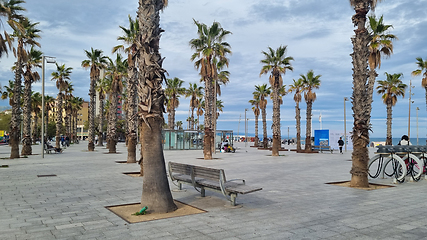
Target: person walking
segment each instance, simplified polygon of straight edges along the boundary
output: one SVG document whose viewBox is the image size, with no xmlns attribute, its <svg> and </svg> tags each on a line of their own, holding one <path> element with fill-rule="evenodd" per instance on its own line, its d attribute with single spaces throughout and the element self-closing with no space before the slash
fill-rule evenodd
<svg viewBox="0 0 427 240">
<path fill-rule="evenodd" d="M 342 149 L 342 148 L 344 145 L 344 140 L 343 142 L 342 137 L 340 137 L 340 139 L 338 141 L 339 149 L 341 154 L 343 154 Z"/>
</svg>

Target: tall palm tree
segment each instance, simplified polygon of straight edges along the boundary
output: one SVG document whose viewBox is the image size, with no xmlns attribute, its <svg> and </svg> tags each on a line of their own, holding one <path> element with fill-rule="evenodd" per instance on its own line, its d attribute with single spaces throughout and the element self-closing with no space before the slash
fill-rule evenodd
<svg viewBox="0 0 427 240">
<path fill-rule="evenodd" d="M 390 74 L 385 71 L 386 80 L 377 80 L 378 85 L 376 88 L 378 94 L 382 94 L 383 103 L 387 105 L 387 132 L 386 145 L 392 145 L 392 108 L 397 102 L 397 97 L 401 96 L 404 97 L 407 86 L 406 84 L 402 83 L 401 79 L 404 75 L 401 73 Z"/>
<path fill-rule="evenodd" d="M 376 68 L 380 69 L 381 65 L 381 58 L 385 56 L 385 57 L 389 57 L 393 52 L 393 40 L 398 38 L 394 35 L 389 33 L 389 29 L 394 27 L 391 25 L 385 25 L 383 22 L 383 15 L 377 20 L 375 16 L 369 16 L 369 34 L 371 38 L 369 45 L 369 65 L 370 69 L 369 74 L 368 91 L 368 95 L 371 96 L 373 95 L 373 91 L 375 80 L 378 75 L 375 70 Z M 372 104 L 369 104 L 368 106 L 369 108 L 368 110 L 370 113 Z M 370 102 L 374 101 L 371 97 Z"/>
<path fill-rule="evenodd" d="M 97 83 L 95 90 L 98 92 L 99 100 L 99 107 L 98 105 L 99 113 L 99 123 L 98 130 L 99 134 L 98 139 L 99 137 L 98 145 L 96 146 L 103 146 L 103 137 L 104 137 L 103 133 L 105 116 L 105 106 L 104 108 L 105 103 L 105 99 L 108 87 L 109 82 L 106 78 L 101 78 Z"/>
<path fill-rule="evenodd" d="M 175 112 L 179 105 L 179 97 L 184 94 L 186 89 L 181 86 L 184 82 L 184 81 L 176 77 L 172 78 L 174 79 L 166 79 L 166 86 L 165 93 L 166 95 L 169 99 L 168 104 L 168 108 L 170 112 L 170 119 L 168 119 L 168 125 L 170 129 L 174 129 L 175 125 Z"/>
<path fill-rule="evenodd" d="M 68 87 L 71 73 L 72 73 L 72 67 L 66 67 L 65 64 L 59 65 L 56 62 L 57 71 L 52 73 L 51 75 L 52 77 L 51 81 L 56 81 L 56 86 L 59 91 L 57 97 L 56 118 L 57 116 L 56 129 L 56 138 L 55 136 L 56 143 L 56 147 L 60 149 L 60 138 L 62 133 L 63 123 L 63 101 L 64 93 Z"/>
<path fill-rule="evenodd" d="M 14 96 L 13 98 L 14 92 L 14 81 L 9 80 L 8 83 L 9 81 L 8 87 L 7 85 L 3 86 L 3 87 L 5 91 L 2 91 L 1 94 L 1 99 L 4 100 L 8 98 L 9 98 L 9 105 L 12 107 L 14 103 Z M 21 90 L 21 95 L 22 93 L 22 88 Z"/>
<path fill-rule="evenodd" d="M 424 86 L 425 91 L 426 105 L 426 110 L 427 108 L 427 59 L 425 60 L 424 60 L 420 57 L 418 57 L 416 58 L 417 62 L 416 62 L 418 69 L 413 71 L 412 72 L 412 76 L 417 76 L 422 75 L 422 80 L 421 84 L 423 88 Z M 424 74 L 423 72 L 424 70 Z"/>
<path fill-rule="evenodd" d="M 291 56 L 286 56 L 287 46 L 281 46 L 275 50 L 270 47 L 269 48 L 268 52 L 263 51 L 264 59 L 260 61 L 263 65 L 260 74 L 260 76 L 264 74 L 270 73 L 269 80 L 270 84 L 272 88 L 273 110 L 273 122 L 272 127 L 273 137 L 272 156 L 279 156 L 279 150 L 281 147 L 280 117 L 280 90 L 283 85 L 282 73 L 284 75 L 287 70 L 293 71 L 290 61 L 294 60 Z"/>
<path fill-rule="evenodd" d="M 162 30 L 160 27 L 160 11 L 164 9 L 167 5 L 167 0 L 139 0 L 138 18 L 139 22 L 141 36 L 138 40 L 140 55 L 138 59 L 139 73 L 139 87 L 138 91 L 139 99 L 139 115 L 142 119 L 140 127 L 141 131 L 141 146 L 144 174 L 143 189 L 141 203 L 146 206 L 154 212 L 164 213 L 175 211 L 177 208 L 173 200 L 168 181 L 162 145 L 162 132 L 164 105 L 164 92 L 162 88 L 162 82 L 166 79 L 165 75 L 166 71 L 162 67 L 163 59 L 160 54 L 159 49 L 159 43 Z"/>
<path fill-rule="evenodd" d="M 261 110 L 262 119 L 263 123 L 263 148 L 267 148 L 268 146 L 267 130 L 266 113 L 267 101 L 267 97 L 270 96 L 271 92 L 271 87 L 267 87 L 267 83 L 262 85 L 255 85 L 255 91 L 253 92 L 254 98 L 259 98 L 260 102 L 259 103 L 259 107 Z"/>
<path fill-rule="evenodd" d="M 139 23 L 138 19 L 133 20 L 131 16 L 128 16 L 129 22 L 129 28 L 127 28 L 120 26 L 124 34 L 116 39 L 124 43 L 113 48 L 113 53 L 118 51 L 122 51 L 128 54 L 128 73 L 126 86 L 127 88 L 127 100 L 126 107 L 127 105 L 126 117 L 127 121 L 126 122 L 127 126 L 126 131 L 128 153 L 127 162 L 130 163 L 135 163 L 136 161 L 137 128 L 138 127 L 137 118 L 137 88 L 138 70 L 136 65 L 138 56 L 137 47 L 137 38 L 139 34 Z"/>
<path fill-rule="evenodd" d="M 71 141 L 71 133 L 72 133 L 71 129 L 72 111 L 72 107 L 71 102 L 74 96 L 72 94 L 74 90 L 73 86 L 70 82 L 64 92 L 64 102 L 65 118 L 64 116 L 65 124 L 66 136 L 68 136 Z"/>
<path fill-rule="evenodd" d="M 204 124 L 205 129 L 204 142 L 204 159 L 212 159 L 212 155 L 214 142 L 214 122 L 215 104 L 214 85 L 218 78 L 218 64 L 228 66 L 228 60 L 226 55 L 231 53 L 230 47 L 229 43 L 224 41 L 225 37 L 232 33 L 226 30 L 221 27 L 220 23 L 214 22 L 211 27 L 194 20 L 194 22 L 198 29 L 198 38 L 192 39 L 189 44 L 195 52 L 191 57 L 191 61 L 195 61 L 194 65 L 198 69 L 200 69 L 200 74 L 205 84 L 205 103 L 206 103 Z"/>
<path fill-rule="evenodd" d="M 353 93 L 352 98 L 354 123 L 352 137 L 353 144 L 352 161 L 352 168 L 350 172 L 352 175 L 350 183 L 350 187 L 369 187 L 368 176 L 368 166 L 369 154 L 367 147 L 369 143 L 370 115 L 372 94 L 369 90 L 368 74 L 369 42 L 369 34 L 366 28 L 366 16 L 370 9 L 374 10 L 379 0 L 350 0 L 350 5 L 354 8 L 355 12 L 352 18 L 352 22 L 356 28 L 355 35 L 351 39 L 353 46 L 352 60 L 353 66 Z"/>
<path fill-rule="evenodd" d="M 23 145 L 21 155 L 32 155 L 32 149 L 31 145 L 32 143 L 31 136 L 31 132 L 32 94 L 32 83 L 33 83 L 41 79 L 37 71 L 33 71 L 33 68 L 41 68 L 42 52 L 33 48 L 33 45 L 26 55 L 26 62 L 23 64 L 26 70 L 23 75 L 24 75 L 24 92 L 23 99 L 24 97 L 23 112 L 23 140 L 22 138 Z"/>
<path fill-rule="evenodd" d="M 257 147 L 258 147 L 259 142 L 258 131 L 258 120 L 260 113 L 260 107 L 259 109 L 260 101 L 260 96 L 257 94 L 253 94 L 253 99 L 249 100 L 249 104 L 250 102 L 253 107 L 252 108 L 252 109 L 254 113 L 255 117 L 255 133 L 254 146 Z"/>
<path fill-rule="evenodd" d="M 296 127 L 297 151 L 301 151 L 301 117 L 299 104 L 302 100 L 302 94 L 304 91 L 304 83 L 301 77 L 297 80 L 293 79 L 293 83 L 290 87 L 288 91 L 289 92 L 293 92 L 295 93 L 293 98 L 296 104 L 295 107 L 296 116 L 295 114 L 296 123 Z"/>
<path fill-rule="evenodd" d="M 26 2 L 22 0 L 0 0 L 0 30 L 4 30 L 4 35 L 0 34 L 0 59 L 4 53 L 8 54 L 8 48 L 12 48 L 12 40 L 8 33 L 5 31 L 4 26 L 2 19 L 5 19 L 9 26 L 10 26 L 15 30 L 19 29 L 20 30 L 24 30 L 20 23 L 20 20 L 24 19 L 24 16 L 20 13 L 27 10 L 20 5 Z"/>
<path fill-rule="evenodd" d="M 100 74 L 100 70 L 105 68 L 107 64 L 107 57 L 103 55 L 103 51 L 98 49 L 91 48 L 90 52 L 86 50 L 85 51 L 86 56 L 88 59 L 82 61 L 81 66 L 86 69 L 90 69 L 90 83 L 89 94 L 90 98 L 89 107 L 89 120 L 88 143 L 88 151 L 94 151 L 95 146 L 94 142 L 95 122 L 95 98 L 96 94 L 95 89 L 96 84 L 99 80 Z"/>
<path fill-rule="evenodd" d="M 313 90 L 319 88 L 321 83 L 320 79 L 321 75 L 314 75 L 314 74 L 313 70 L 309 70 L 307 74 L 307 75 L 300 74 L 303 83 L 304 89 L 304 98 L 306 102 L 307 109 L 306 112 L 306 130 L 305 151 L 307 152 L 311 152 L 311 127 L 312 109 L 312 105 L 313 103 L 316 99 L 316 94 Z"/>
<path fill-rule="evenodd" d="M 119 96 L 123 91 L 123 81 L 127 73 L 127 60 L 123 58 L 120 54 L 117 54 L 114 62 L 109 58 L 109 64 L 107 68 L 106 77 L 111 79 L 111 84 L 108 91 L 110 103 L 110 108 L 108 119 L 107 144 L 107 148 L 109 149 L 109 153 L 116 153 L 117 135 L 117 111 L 116 111 L 118 104 Z"/>
<path fill-rule="evenodd" d="M 190 108 L 191 114 L 189 126 L 190 125 L 190 130 L 194 130 L 194 111 L 197 107 L 199 103 L 199 97 L 200 99 L 203 95 L 203 87 L 201 86 L 197 86 L 197 84 L 195 83 L 190 83 L 189 86 L 190 84 L 189 88 L 186 89 L 185 93 L 185 97 L 190 97 Z"/>
<path fill-rule="evenodd" d="M 76 142 L 77 136 L 77 130 L 78 112 L 82 109 L 83 105 L 84 99 L 79 97 L 73 97 L 71 100 L 71 106 L 72 112 L 71 110 L 72 120 L 72 141 L 75 142 Z"/>
<path fill-rule="evenodd" d="M 36 142 L 38 134 L 37 128 L 38 124 L 38 118 L 40 114 L 41 110 L 42 101 L 42 97 L 40 93 L 38 92 L 34 93 L 34 91 L 31 97 L 31 108 L 33 113 L 34 113 L 33 132 L 32 141 L 33 139 L 33 144 L 36 144 Z"/>
<path fill-rule="evenodd" d="M 11 153 L 10 158 L 19 158 L 19 129 L 21 121 L 21 111 L 20 106 L 21 98 L 20 94 L 16 94 L 21 92 L 21 88 L 23 69 L 24 65 L 28 58 L 27 53 L 25 49 L 26 46 L 40 46 L 36 39 L 41 37 L 37 34 L 41 31 L 35 28 L 38 23 L 31 23 L 28 18 L 24 18 L 19 20 L 19 25 L 21 28 L 14 26 L 14 31 L 12 35 L 11 34 L 12 39 L 17 41 L 17 45 L 14 51 L 17 60 L 14 67 L 15 76 L 14 91 L 14 106 L 12 106 L 12 113 L 11 128 L 9 136 L 10 136 Z M 26 140 L 25 143 L 31 144 L 31 136 L 27 133 L 25 136 Z M 31 95 L 31 89 L 29 94 Z M 27 94 L 24 96 L 28 96 L 28 92 Z"/>
<path fill-rule="evenodd" d="M 197 119 L 195 120 L 198 124 L 196 125 L 197 127 L 198 132 L 200 129 L 200 116 L 203 116 L 204 112 L 205 105 L 204 102 L 203 97 L 200 97 L 198 100 L 197 111 L 196 109 Z"/>
<path fill-rule="evenodd" d="M 45 98 L 45 115 L 45 126 L 48 126 L 50 114 L 53 109 L 54 109 L 55 105 L 55 98 L 51 96 L 46 95 Z"/>
</svg>

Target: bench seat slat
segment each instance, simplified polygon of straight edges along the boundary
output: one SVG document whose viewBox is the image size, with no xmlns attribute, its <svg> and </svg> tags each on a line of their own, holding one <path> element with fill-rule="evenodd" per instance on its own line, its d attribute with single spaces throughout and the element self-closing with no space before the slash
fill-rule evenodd
<svg viewBox="0 0 427 240">
<path fill-rule="evenodd" d="M 262 188 L 249 186 L 247 185 L 240 184 L 233 182 L 226 182 L 225 187 L 228 192 L 241 194 L 245 194 L 257 191 L 262 190 Z"/>
</svg>

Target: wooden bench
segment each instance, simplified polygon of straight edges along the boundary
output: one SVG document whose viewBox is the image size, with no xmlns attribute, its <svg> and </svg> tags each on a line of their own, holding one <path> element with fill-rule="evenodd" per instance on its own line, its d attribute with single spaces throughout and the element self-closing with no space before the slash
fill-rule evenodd
<svg viewBox="0 0 427 240">
<path fill-rule="evenodd" d="M 44 147 L 44 152 L 45 150 L 46 154 L 50 154 L 53 150 L 54 153 L 61 153 L 63 152 L 62 148 L 59 152 L 55 150 L 55 147 L 45 144 Z"/>
<path fill-rule="evenodd" d="M 312 145 L 312 150 L 315 151 L 321 151 L 319 152 L 323 153 L 323 151 L 331 151 L 329 152 L 333 153 L 333 149 L 329 146 L 318 146 L 314 145 L 313 147 Z"/>
<path fill-rule="evenodd" d="M 182 184 L 188 184 L 193 186 L 196 190 L 200 192 L 202 197 L 205 197 L 205 188 L 212 190 L 220 192 L 230 201 L 232 206 L 236 206 L 236 199 L 238 194 L 245 194 L 257 191 L 262 190 L 262 188 L 256 187 L 252 187 L 245 185 L 245 180 L 241 179 L 226 180 L 225 174 L 223 169 L 217 169 L 204 167 L 173 162 L 169 162 L 168 167 L 170 177 L 172 181 L 177 181 L 179 190 L 182 190 Z M 200 187 L 200 191 L 196 189 Z"/>
</svg>

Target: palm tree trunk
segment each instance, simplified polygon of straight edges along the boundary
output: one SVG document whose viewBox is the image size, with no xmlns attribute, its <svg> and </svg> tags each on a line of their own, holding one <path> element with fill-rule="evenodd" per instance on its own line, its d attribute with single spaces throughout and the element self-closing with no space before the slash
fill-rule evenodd
<svg viewBox="0 0 427 240">
<path fill-rule="evenodd" d="M 306 121 L 306 134 L 305 147 L 305 151 L 307 152 L 311 152 L 311 128 L 312 110 L 312 101 L 307 101 Z"/>
<path fill-rule="evenodd" d="M 111 100 L 109 113 L 108 126 L 109 129 L 107 139 L 108 137 L 107 143 L 109 151 L 109 153 L 116 153 L 117 135 L 116 126 L 117 128 L 117 113 L 118 97 L 118 93 L 116 92 L 112 92 L 111 95 Z M 111 84 L 114 85 L 114 84 L 115 83 Z"/>
<path fill-rule="evenodd" d="M 266 111 L 265 106 L 260 110 L 262 110 L 262 114 L 263 128 L 263 148 L 265 148 L 265 150 L 268 146 L 267 131 L 266 115 Z"/>
<path fill-rule="evenodd" d="M 279 148 L 281 147 L 281 143 L 280 122 L 280 113 L 279 92 L 279 88 L 278 83 L 279 79 L 278 76 L 275 76 L 275 83 L 273 87 L 273 127 L 272 125 L 273 137 L 272 156 L 279 156 Z"/>
<path fill-rule="evenodd" d="M 204 152 L 203 150 L 205 160 L 209 160 L 212 159 L 212 147 L 214 135 L 213 130 L 213 92 L 213 80 L 209 77 L 205 79 L 205 113 L 204 124 L 205 130 L 204 128 L 205 133 L 204 138 Z"/>
<path fill-rule="evenodd" d="M 171 116 L 171 129 L 175 129 L 175 112 L 176 110 L 174 106 L 172 106 L 171 111 L 170 118 Z"/>
<path fill-rule="evenodd" d="M 259 146 L 258 128 L 259 126 L 258 127 L 258 122 L 259 114 L 256 114 L 255 117 L 255 139 L 254 146 L 257 147 Z"/>
<path fill-rule="evenodd" d="M 59 92 L 57 98 L 57 115 L 56 132 L 56 138 L 55 136 L 56 144 L 56 148 L 60 148 L 60 141 L 62 126 L 62 105 L 62 94 L 63 93 Z"/>
<path fill-rule="evenodd" d="M 95 97 L 96 93 L 95 92 L 95 85 L 97 81 L 91 74 L 90 84 L 89 97 L 90 95 L 89 112 L 89 120 L 88 139 L 88 151 L 94 151 L 95 147 L 94 141 L 95 125 Z"/>
<path fill-rule="evenodd" d="M 193 130 L 194 130 L 194 109 L 196 108 L 192 107 L 191 108 L 191 114 L 190 125 L 190 129 Z"/>
<path fill-rule="evenodd" d="M 99 123 L 98 130 L 99 134 L 98 138 L 98 142 L 97 146 L 103 146 L 103 139 L 104 117 L 104 98 L 100 98 L 99 105 Z M 99 95 L 101 96 L 101 92 Z"/>
<path fill-rule="evenodd" d="M 296 112 L 296 128 L 297 134 L 296 132 L 297 144 L 297 151 L 301 151 L 301 115 L 299 106 L 299 102 L 296 102 L 295 110 Z"/>
<path fill-rule="evenodd" d="M 350 172 L 352 175 L 350 185 L 352 187 L 369 187 L 368 176 L 368 167 L 369 153 L 367 147 L 369 143 L 369 126 L 370 112 L 368 112 L 371 96 L 368 96 L 367 90 L 368 68 L 368 59 L 369 53 L 368 48 L 369 36 L 365 27 L 366 19 L 366 15 L 369 10 L 369 1 L 360 1 L 355 3 L 354 8 L 356 12 L 352 19 L 353 23 L 358 27 L 355 31 L 355 35 L 352 39 L 353 49 L 352 57 L 353 69 L 353 87 L 352 104 L 354 123 L 352 135 L 353 144 L 352 161 L 352 168 Z"/>
<path fill-rule="evenodd" d="M 21 83 L 22 67 L 22 63 L 20 58 L 18 54 L 18 56 L 15 74 L 14 91 L 13 98 L 12 115 L 10 127 L 10 135 L 9 133 L 11 150 L 10 159 L 18 158 L 20 157 L 19 150 L 20 127 L 21 121 L 21 111 L 20 107 L 21 99 Z"/>
<path fill-rule="evenodd" d="M 35 112 L 34 117 L 33 132 L 32 140 L 35 145 L 36 143 L 38 132 L 37 133 L 38 128 L 37 130 L 38 122 L 38 113 Z"/>
<path fill-rule="evenodd" d="M 138 88 L 140 114 L 143 120 L 141 126 L 141 148 L 143 163 L 144 174 L 143 189 L 141 200 L 142 206 L 147 206 L 151 212 L 165 213 L 175 211 L 177 208 L 173 200 L 166 173 L 165 159 L 163 154 L 162 141 L 163 140 L 161 131 L 163 122 L 164 102 L 165 96 L 161 84 L 165 78 L 165 71 L 162 67 L 163 60 L 159 52 L 159 44 L 161 33 L 159 12 L 164 6 L 163 0 L 139 0 L 138 16 L 141 34 L 139 45 L 140 45 L 140 56 L 138 64 L 140 71 Z"/>
<path fill-rule="evenodd" d="M 30 155 L 32 154 L 32 150 L 31 143 L 32 145 L 31 134 L 31 80 L 27 74 L 25 74 L 24 79 L 24 95 L 23 116 L 23 137 L 22 142 L 23 146 L 22 148 L 21 155 Z"/>
<path fill-rule="evenodd" d="M 388 103 L 386 109 L 387 107 L 387 134 L 386 141 L 385 145 L 392 145 L 392 104 L 390 103 Z"/>
<path fill-rule="evenodd" d="M 136 163 L 136 155 L 137 133 L 137 110 L 136 106 L 137 96 L 137 70 L 135 66 L 136 56 L 129 55 L 128 60 L 130 57 L 131 61 L 128 61 L 129 65 L 128 74 L 129 72 L 128 81 L 128 108 L 127 121 L 128 125 L 127 132 L 127 141 L 128 139 L 127 146 L 128 151 L 127 162 L 130 163 Z"/>
</svg>

